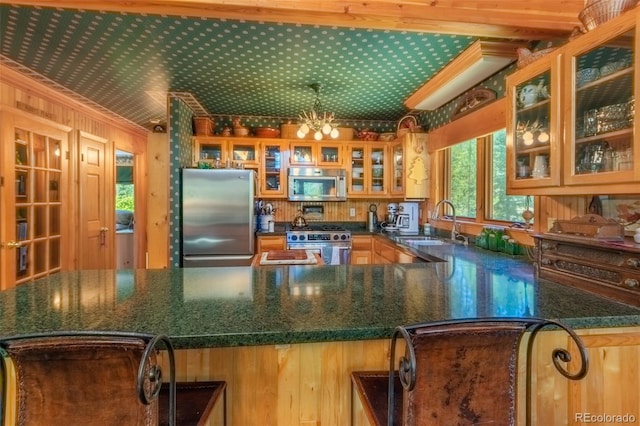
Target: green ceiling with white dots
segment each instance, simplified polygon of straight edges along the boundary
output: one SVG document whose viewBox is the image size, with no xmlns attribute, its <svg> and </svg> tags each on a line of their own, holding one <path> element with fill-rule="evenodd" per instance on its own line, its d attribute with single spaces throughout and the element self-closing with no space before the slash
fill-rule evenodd
<svg viewBox="0 0 640 426">
<path fill-rule="evenodd" d="M 408 112 L 402 104 L 405 99 L 476 39 L 469 37 L 398 31 L 389 31 L 183 17 L 97 12 L 2 5 L 0 9 L 0 55 L 143 127 L 149 127 L 150 120 L 165 116 L 167 110 L 149 93 L 190 92 L 210 114 L 293 118 L 313 105 L 315 95 L 309 84 L 316 82 L 322 83 L 320 98 L 325 109 L 335 112 L 337 120 L 397 120 Z"/>
</svg>

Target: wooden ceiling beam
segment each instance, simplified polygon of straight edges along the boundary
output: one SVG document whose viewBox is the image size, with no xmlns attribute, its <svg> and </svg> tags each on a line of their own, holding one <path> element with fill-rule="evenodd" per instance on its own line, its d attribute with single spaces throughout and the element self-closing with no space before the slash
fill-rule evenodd
<svg viewBox="0 0 640 426">
<path fill-rule="evenodd" d="M 568 36 L 579 23 L 577 16 L 584 6 L 584 0 L 420 0 L 407 1 L 375 0 L 357 2 L 337 0 L 292 1 L 294 0 L 104 0 L 90 2 L 77 0 L 11 0 L 11 4 L 90 10 L 206 17 L 227 19 L 345 27 L 400 30 L 497 38 L 537 40 Z"/>
</svg>

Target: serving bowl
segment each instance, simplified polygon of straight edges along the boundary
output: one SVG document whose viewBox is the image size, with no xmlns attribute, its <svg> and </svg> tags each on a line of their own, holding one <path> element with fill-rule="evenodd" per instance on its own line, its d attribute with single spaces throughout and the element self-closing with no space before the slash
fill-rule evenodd
<svg viewBox="0 0 640 426">
<path fill-rule="evenodd" d="M 265 138 L 275 138 L 279 137 L 280 133 L 280 130 L 278 129 L 273 128 L 269 127 L 257 127 L 254 131 L 256 137 Z"/>
</svg>

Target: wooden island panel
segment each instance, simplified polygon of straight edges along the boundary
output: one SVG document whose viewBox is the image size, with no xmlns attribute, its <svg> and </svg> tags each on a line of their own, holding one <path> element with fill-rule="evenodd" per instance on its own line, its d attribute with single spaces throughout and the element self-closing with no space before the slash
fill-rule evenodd
<svg viewBox="0 0 640 426">
<path fill-rule="evenodd" d="M 177 380 L 203 381 L 208 380 L 225 380 L 228 385 L 228 425 L 366 425 L 367 421 L 356 401 L 352 401 L 350 373 L 356 370 L 388 370 L 389 340 L 365 340 L 361 341 L 329 342 L 226 348 L 188 349 L 176 351 Z M 586 378 L 577 382 L 568 381 L 555 370 L 551 357 L 552 349 L 566 346 L 569 338 L 563 332 L 545 331 L 538 335 L 534 353 L 535 360 L 532 387 L 532 425 L 581 424 L 576 419 L 576 413 L 634 415 L 636 425 L 640 419 L 640 327 L 579 330 L 590 356 L 590 370 Z M 524 380 L 518 380 L 518 424 L 525 424 Z M 526 369 L 522 361 L 518 368 L 520 377 L 525 377 Z"/>
</svg>

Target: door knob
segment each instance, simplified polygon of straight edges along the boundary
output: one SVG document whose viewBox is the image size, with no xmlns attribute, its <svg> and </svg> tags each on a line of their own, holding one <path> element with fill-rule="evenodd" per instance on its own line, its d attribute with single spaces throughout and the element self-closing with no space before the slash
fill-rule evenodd
<svg viewBox="0 0 640 426">
<path fill-rule="evenodd" d="M 105 232 L 109 231 L 109 228 L 107 227 L 101 227 L 100 230 L 100 232 Z"/>
<path fill-rule="evenodd" d="M 20 242 L 15 241 L 11 240 L 13 241 L 9 241 L 3 244 L 4 247 L 11 248 L 18 248 L 22 246 L 22 243 Z"/>
</svg>

